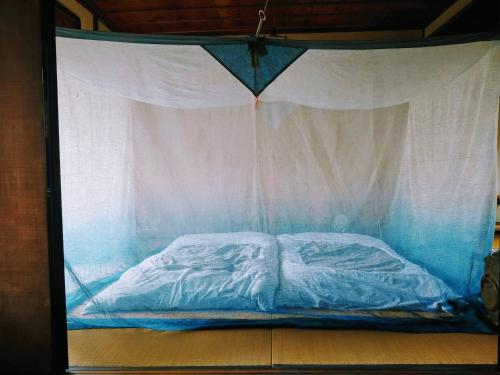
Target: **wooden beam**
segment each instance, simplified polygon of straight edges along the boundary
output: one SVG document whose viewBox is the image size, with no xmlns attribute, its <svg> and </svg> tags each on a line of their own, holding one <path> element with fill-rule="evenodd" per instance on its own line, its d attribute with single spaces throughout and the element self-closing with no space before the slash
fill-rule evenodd
<svg viewBox="0 0 500 375">
<path fill-rule="evenodd" d="M 241 0 L 236 1 L 220 0 L 190 0 L 176 1 L 154 0 L 95 0 L 94 2 L 101 10 L 107 14 L 130 12 L 147 12 L 167 10 L 183 11 L 184 10 L 197 10 L 218 9 L 222 10 L 235 9 L 240 9 L 244 10 L 249 8 L 255 11 L 263 7 L 265 1 L 259 0 L 251 0 L 247 1 Z M 382 8 L 389 12 L 396 11 L 409 11 L 426 10 L 440 8 L 437 0 L 417 1 L 383 0 L 372 1 L 348 0 L 302 0 L 298 1 L 278 0 L 269 1 L 268 10 L 278 7 L 297 6 L 308 8 L 314 5 L 314 7 L 327 7 L 334 8 L 340 12 L 350 9 L 363 7 L 366 11 L 378 11 Z"/>
<path fill-rule="evenodd" d="M 93 1 L 94 0 L 77 0 L 78 4 L 79 3 L 94 15 L 98 17 L 101 21 L 108 28 L 112 31 L 118 31 L 116 32 L 123 31 L 119 28 L 117 24 L 113 22 L 110 18 L 97 7 Z"/>
<path fill-rule="evenodd" d="M 362 41 L 371 40 L 397 40 L 420 39 L 422 36 L 422 29 L 410 29 L 411 30 L 364 31 L 342 32 L 309 33 L 292 33 L 284 34 L 288 40 L 337 40 L 341 41 L 358 40 Z"/>
<path fill-rule="evenodd" d="M 440 29 L 446 24 L 454 18 L 475 0 L 457 0 L 449 7 L 428 25 L 424 30 L 424 37 L 428 37 L 430 36 Z"/>
<path fill-rule="evenodd" d="M 108 27 L 105 24 L 100 21 L 98 21 L 98 31 L 107 32 L 109 32 L 110 31 Z"/>
<path fill-rule="evenodd" d="M 57 4 L 58 3 L 65 7 L 70 11 L 76 15 L 80 20 L 81 30 L 92 30 L 92 13 L 78 2 L 75 0 L 57 0 Z"/>
<path fill-rule="evenodd" d="M 342 11 L 322 5 L 315 6 L 313 10 L 303 6 L 272 6 L 266 11 L 267 24 L 276 21 L 277 25 L 284 25 L 283 14 L 287 13 L 287 19 L 300 19 L 316 23 L 317 19 L 326 20 L 334 28 L 338 20 L 349 21 L 360 22 L 374 24 L 379 28 L 389 29 L 387 26 L 396 22 L 403 26 L 403 29 L 422 27 L 422 23 L 428 18 L 429 10 L 422 9 L 418 10 L 414 9 L 400 10 L 392 8 L 388 10 L 381 8 L 377 10 L 369 10 L 357 8 Z M 114 22 L 124 26 L 145 23 L 171 23 L 194 22 L 218 22 L 231 21 L 235 22 L 246 21 L 257 23 L 258 18 L 256 9 L 235 7 L 229 8 L 214 7 L 197 10 L 188 9 L 174 10 L 162 10 L 135 12 L 114 12 L 109 16 Z"/>
<path fill-rule="evenodd" d="M 330 32 L 318 31 L 313 29 L 302 32 L 285 31 L 274 34 L 267 30 L 261 36 L 270 37 L 282 37 L 288 40 L 303 40 L 318 41 L 322 40 L 339 41 L 351 41 L 355 40 L 364 41 L 403 40 L 418 39 L 422 38 L 422 29 L 396 30 L 370 31 L 348 31 Z M 160 32 L 154 33 L 160 35 L 216 35 L 230 37 L 247 37 L 250 31 L 238 29 L 226 29 L 222 30 L 216 29 L 207 29 L 204 34 L 196 30 L 188 31 L 183 31 L 182 33 L 168 32 Z"/>
<path fill-rule="evenodd" d="M 263 33 L 276 33 L 280 34 L 287 33 L 332 32 L 373 31 L 402 30 L 413 30 L 419 26 L 407 27 L 406 22 L 403 18 L 394 18 L 382 28 L 375 18 L 366 14 L 361 14 L 353 18 L 340 15 L 328 15 L 330 16 L 317 15 L 310 18 L 306 15 L 305 17 L 294 16 L 276 23 L 265 23 L 263 27 Z M 189 34 L 201 34 L 206 35 L 212 33 L 231 35 L 238 34 L 254 34 L 256 26 L 256 20 L 253 18 L 233 18 L 222 21 L 214 19 L 190 20 L 177 19 L 172 21 L 159 19 L 155 21 L 147 22 L 119 22 L 127 26 L 127 32 L 136 33 Z"/>
</svg>

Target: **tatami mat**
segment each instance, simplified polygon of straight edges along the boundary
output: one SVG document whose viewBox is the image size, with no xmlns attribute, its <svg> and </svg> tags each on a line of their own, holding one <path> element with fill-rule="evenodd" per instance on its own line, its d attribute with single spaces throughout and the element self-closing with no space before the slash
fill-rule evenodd
<svg viewBox="0 0 500 375">
<path fill-rule="evenodd" d="M 426 365 L 496 364 L 497 354 L 497 335 L 461 334 L 425 334 L 379 331 L 344 330 L 286 329 L 274 329 L 272 337 L 273 345 L 273 356 L 272 360 L 274 365 L 384 365 L 417 364 Z"/>
<path fill-rule="evenodd" d="M 323 366 L 328 365 L 380 365 L 419 364 L 423 365 L 436 364 L 454 365 L 467 364 L 496 364 L 497 348 L 497 335 L 456 334 L 423 334 L 377 331 L 296 329 L 220 329 L 172 332 L 156 331 L 140 329 L 101 329 L 73 330 L 68 332 L 69 362 L 71 367 L 126 367 L 130 368 L 161 367 L 209 367 L 236 366 L 307 365 Z"/>
<path fill-rule="evenodd" d="M 69 363 L 72 367 L 144 367 L 154 366 L 158 367 L 181 366 L 271 366 L 271 330 L 261 329 L 228 329 L 166 332 L 140 329 L 89 329 L 68 331 Z"/>
</svg>

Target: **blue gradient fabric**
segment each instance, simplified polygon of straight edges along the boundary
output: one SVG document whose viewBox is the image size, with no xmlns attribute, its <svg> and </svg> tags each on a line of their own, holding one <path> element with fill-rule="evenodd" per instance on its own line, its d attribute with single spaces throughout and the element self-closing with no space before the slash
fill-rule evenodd
<svg viewBox="0 0 500 375">
<path fill-rule="evenodd" d="M 100 34 L 99 40 L 57 37 L 57 51 L 63 224 L 68 315 L 78 316 L 99 314 L 99 325 L 118 326 L 126 314 L 159 314 L 194 309 L 276 313 L 279 306 L 347 311 L 363 309 L 449 310 L 449 306 L 477 301 L 484 258 L 491 248 L 495 219 L 496 193 L 497 127 L 500 90 L 500 48 L 492 41 L 411 48 L 355 49 L 303 47 L 270 42 L 259 66 L 269 70 L 257 96 L 227 68 L 241 66 L 240 75 L 250 77 L 255 73 L 248 57 L 248 41 L 224 40 L 220 45 L 155 39 L 154 43 L 108 40 Z M 384 246 L 351 245 L 339 259 L 324 242 L 304 249 L 292 245 L 290 254 L 280 247 L 299 233 L 351 234 L 371 237 L 384 242 Z M 184 239 L 250 231 L 279 242 L 271 247 L 259 242 L 178 245 Z M 343 266 L 362 268 L 364 281 L 344 299 L 325 293 L 339 285 L 338 261 Z M 282 280 L 292 253 L 301 258 L 302 269 Z M 324 280 L 304 275 L 316 267 L 325 275 Z M 302 298 L 302 293 L 313 291 L 322 298 Z M 380 298 L 359 298 L 380 291 Z"/>
</svg>

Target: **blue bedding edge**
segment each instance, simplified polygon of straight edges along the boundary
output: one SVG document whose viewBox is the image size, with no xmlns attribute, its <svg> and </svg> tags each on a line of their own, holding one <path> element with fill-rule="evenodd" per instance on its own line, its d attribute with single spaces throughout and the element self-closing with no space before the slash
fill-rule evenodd
<svg viewBox="0 0 500 375">
<path fill-rule="evenodd" d="M 347 315 L 333 318 L 317 318 L 300 316 L 288 318 L 262 319 L 243 320 L 237 319 L 169 318 L 124 318 L 111 315 L 106 318 L 82 318 L 68 317 L 67 325 L 69 330 L 92 328 L 141 328 L 174 331 L 216 328 L 247 327 L 264 327 L 268 328 L 277 327 L 317 328 L 334 329 L 379 329 L 383 330 L 422 333 L 478 333 L 491 334 L 496 332 L 479 318 L 472 307 L 464 312 L 450 317 L 433 319 L 425 318 L 386 318 L 375 316 L 356 317 Z"/>
</svg>

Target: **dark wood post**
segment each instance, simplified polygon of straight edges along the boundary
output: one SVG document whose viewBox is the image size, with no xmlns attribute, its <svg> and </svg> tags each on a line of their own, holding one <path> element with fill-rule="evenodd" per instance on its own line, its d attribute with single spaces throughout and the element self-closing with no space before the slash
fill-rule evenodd
<svg viewBox="0 0 500 375">
<path fill-rule="evenodd" d="M 0 373 L 61 373 L 67 365 L 64 311 L 64 280 L 62 266 L 62 253 L 58 158 L 57 123 L 57 97 L 55 83 L 54 5 L 52 0 L 0 0 Z"/>
</svg>

